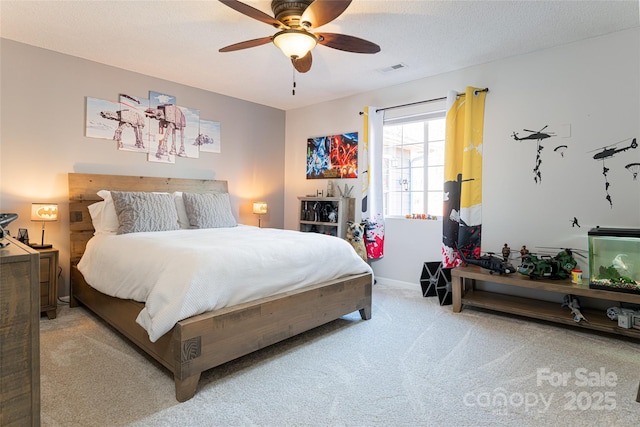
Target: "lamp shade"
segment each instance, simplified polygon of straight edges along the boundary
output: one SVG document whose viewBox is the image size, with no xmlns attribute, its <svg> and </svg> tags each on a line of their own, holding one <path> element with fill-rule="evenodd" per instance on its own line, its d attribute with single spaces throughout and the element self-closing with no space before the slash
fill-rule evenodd
<svg viewBox="0 0 640 427">
<path fill-rule="evenodd" d="M 262 214 L 266 214 L 267 212 L 267 203 L 265 202 L 254 202 L 253 205 L 253 213 L 261 215 Z"/>
<path fill-rule="evenodd" d="M 273 43 L 289 58 L 302 58 L 312 49 L 316 46 L 317 40 L 315 36 L 305 31 L 299 30 L 285 30 L 276 34 L 273 39 Z"/>
<path fill-rule="evenodd" d="M 31 221 L 57 221 L 58 217 L 58 205 L 56 204 L 36 203 L 32 203 L 31 212 Z"/>
</svg>

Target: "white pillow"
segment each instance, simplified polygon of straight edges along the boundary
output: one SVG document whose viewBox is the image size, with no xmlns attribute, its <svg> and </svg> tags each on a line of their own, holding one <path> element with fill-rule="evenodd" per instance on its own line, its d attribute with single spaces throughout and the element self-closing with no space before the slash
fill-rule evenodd
<svg viewBox="0 0 640 427">
<path fill-rule="evenodd" d="M 102 219 L 105 202 L 101 201 L 92 204 L 88 206 L 88 208 L 92 221 L 95 232 L 94 234 L 105 234 L 102 225 Z"/>
<path fill-rule="evenodd" d="M 90 214 L 95 232 L 94 235 L 105 234 L 117 234 L 119 224 L 115 212 L 115 208 L 111 199 L 110 192 L 101 192 L 101 197 L 110 199 L 109 205 L 105 200 L 88 205 L 88 210 Z"/>
<path fill-rule="evenodd" d="M 101 232 L 107 234 L 117 234 L 119 226 L 120 225 L 118 219 L 112 197 L 111 196 L 111 192 L 107 190 L 100 190 L 96 194 L 104 199 L 104 203 L 102 211 L 101 220 Z"/>
<path fill-rule="evenodd" d="M 171 194 L 174 201 L 178 215 L 178 222 L 181 229 L 190 229 L 189 219 L 187 215 L 186 209 L 183 198 L 183 192 L 175 192 Z"/>
</svg>

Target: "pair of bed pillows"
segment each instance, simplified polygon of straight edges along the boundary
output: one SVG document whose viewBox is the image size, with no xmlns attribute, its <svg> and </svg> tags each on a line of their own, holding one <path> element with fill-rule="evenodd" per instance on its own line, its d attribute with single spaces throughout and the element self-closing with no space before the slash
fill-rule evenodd
<svg viewBox="0 0 640 427">
<path fill-rule="evenodd" d="M 231 227 L 238 226 L 232 212 L 228 193 L 196 193 L 176 192 L 171 194 L 167 193 L 147 192 L 125 192 L 101 190 L 97 193 L 104 200 L 88 206 L 96 234 L 124 234 L 138 232 L 163 231 L 194 228 L 210 228 Z"/>
</svg>

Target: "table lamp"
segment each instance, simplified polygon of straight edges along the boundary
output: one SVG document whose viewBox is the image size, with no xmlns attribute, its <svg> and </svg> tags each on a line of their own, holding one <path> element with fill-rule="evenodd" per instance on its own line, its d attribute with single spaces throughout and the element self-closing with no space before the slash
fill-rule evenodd
<svg viewBox="0 0 640 427">
<path fill-rule="evenodd" d="M 261 215 L 263 215 L 267 213 L 267 203 L 265 202 L 254 202 L 253 205 L 253 213 L 258 215 L 258 219 L 259 229 L 261 226 Z"/>
<path fill-rule="evenodd" d="M 34 243 L 30 244 L 31 247 L 35 249 L 42 249 L 51 248 L 52 244 L 44 244 L 45 222 L 57 221 L 58 217 L 58 204 L 38 203 L 32 203 L 31 214 L 31 221 L 42 221 L 42 235 L 40 244 Z"/>
</svg>

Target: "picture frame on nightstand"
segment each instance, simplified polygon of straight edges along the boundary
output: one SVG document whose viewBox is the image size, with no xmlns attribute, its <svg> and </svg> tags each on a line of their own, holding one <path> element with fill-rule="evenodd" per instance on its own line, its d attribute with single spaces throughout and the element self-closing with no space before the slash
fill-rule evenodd
<svg viewBox="0 0 640 427">
<path fill-rule="evenodd" d="M 29 238 L 28 229 L 20 228 L 19 227 L 18 232 L 17 240 L 26 245 L 29 245 Z"/>
</svg>

